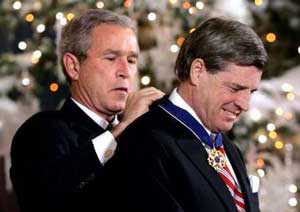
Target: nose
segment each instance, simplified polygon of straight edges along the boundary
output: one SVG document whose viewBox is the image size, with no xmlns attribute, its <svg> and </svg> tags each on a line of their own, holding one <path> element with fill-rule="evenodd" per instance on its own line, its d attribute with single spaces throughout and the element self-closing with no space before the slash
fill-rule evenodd
<svg viewBox="0 0 300 212">
<path fill-rule="evenodd" d="M 245 92 L 245 93 L 239 95 L 236 100 L 235 102 L 236 106 L 238 106 L 241 110 L 245 112 L 248 111 L 250 102 L 250 93 L 246 92 L 248 93 Z"/>
<path fill-rule="evenodd" d="M 129 77 L 130 73 L 130 65 L 126 58 L 121 58 L 119 61 L 118 65 L 118 69 L 117 73 L 118 77 L 127 78 Z"/>
</svg>

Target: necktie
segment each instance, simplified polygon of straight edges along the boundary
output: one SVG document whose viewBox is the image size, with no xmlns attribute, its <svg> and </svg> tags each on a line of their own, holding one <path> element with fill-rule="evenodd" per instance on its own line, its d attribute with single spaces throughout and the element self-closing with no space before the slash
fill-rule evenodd
<svg viewBox="0 0 300 212">
<path fill-rule="evenodd" d="M 106 130 L 111 131 L 113 128 L 113 124 L 111 122 L 107 125 Z"/>
<path fill-rule="evenodd" d="M 226 163 L 225 163 L 224 167 L 218 171 L 218 173 L 221 178 L 225 183 L 232 196 L 238 212 L 245 212 L 245 205 L 242 192 L 241 191 L 238 184 L 237 183 L 234 178 Z M 225 158 L 226 153 L 225 152 L 223 144 L 222 146 L 218 147 L 217 148 L 218 151 L 221 151 Z M 212 142 L 215 143 L 215 139 L 213 138 L 216 136 L 211 135 Z"/>
</svg>

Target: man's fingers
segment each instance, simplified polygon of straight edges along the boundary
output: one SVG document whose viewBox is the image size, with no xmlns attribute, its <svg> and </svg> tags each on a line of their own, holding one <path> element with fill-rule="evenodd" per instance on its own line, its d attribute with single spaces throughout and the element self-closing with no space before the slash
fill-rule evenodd
<svg viewBox="0 0 300 212">
<path fill-rule="evenodd" d="M 145 88 L 140 90 L 139 91 L 130 93 L 128 97 L 129 99 L 136 98 L 145 98 L 156 99 L 161 98 L 164 94 L 163 92 L 153 87 L 147 87 L 149 88 Z"/>
</svg>

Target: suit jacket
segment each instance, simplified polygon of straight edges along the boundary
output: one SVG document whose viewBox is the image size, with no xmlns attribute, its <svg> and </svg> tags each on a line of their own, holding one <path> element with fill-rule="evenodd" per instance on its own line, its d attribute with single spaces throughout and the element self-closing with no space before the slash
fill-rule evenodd
<svg viewBox="0 0 300 212">
<path fill-rule="evenodd" d="M 12 165 L 10 171 L 11 179 L 16 193 L 20 208 L 22 212 L 49 211 L 93 211 L 93 206 L 96 211 L 106 211 L 101 200 L 102 190 L 102 177 L 104 169 L 97 156 L 91 140 L 105 131 L 91 119 L 72 101 L 68 99 L 59 111 L 40 112 L 29 119 L 19 128 L 13 139 L 11 150 L 11 159 Z"/>
<path fill-rule="evenodd" d="M 119 196 L 118 202 L 123 201 L 120 208 L 115 211 L 149 212 L 235 212 L 236 210 L 233 200 L 225 184 L 217 173 L 212 167 L 208 165 L 207 159 L 208 155 L 202 143 L 195 137 L 193 133 L 164 111 L 159 106 L 154 106 L 151 111 L 147 113 L 138 119 L 125 130 L 118 143 L 118 149 L 113 159 L 108 162 L 112 172 L 118 172 L 113 174 L 119 178 L 113 181 L 118 182 Z M 257 195 L 252 193 L 245 166 L 241 153 L 237 147 L 224 137 L 224 147 L 230 161 L 237 177 L 244 196 L 247 212 L 255 212 L 259 211 Z"/>
</svg>

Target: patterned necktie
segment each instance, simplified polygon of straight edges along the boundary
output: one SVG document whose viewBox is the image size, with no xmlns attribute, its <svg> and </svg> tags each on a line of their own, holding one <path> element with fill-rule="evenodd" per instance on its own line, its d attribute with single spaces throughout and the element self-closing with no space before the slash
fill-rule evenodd
<svg viewBox="0 0 300 212">
<path fill-rule="evenodd" d="M 218 172 L 219 175 L 225 183 L 232 196 L 238 212 L 245 212 L 245 205 L 242 192 L 241 191 L 238 184 L 234 178 L 231 172 L 226 163 L 225 162 L 225 166 L 219 171 Z M 225 157 L 226 154 L 224 148 L 223 144 L 222 146 L 218 147 L 217 146 L 217 150 L 221 151 Z M 214 143 L 215 142 L 214 139 L 215 136 L 211 135 L 211 140 L 212 138 Z"/>
</svg>

